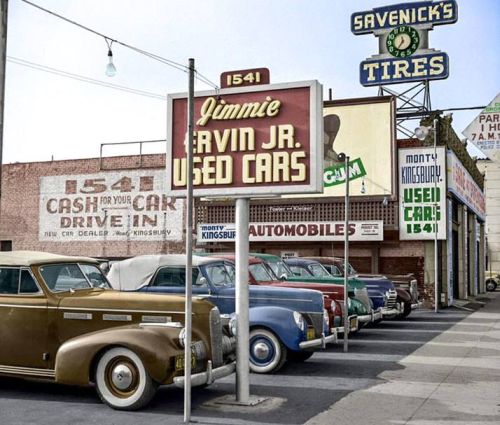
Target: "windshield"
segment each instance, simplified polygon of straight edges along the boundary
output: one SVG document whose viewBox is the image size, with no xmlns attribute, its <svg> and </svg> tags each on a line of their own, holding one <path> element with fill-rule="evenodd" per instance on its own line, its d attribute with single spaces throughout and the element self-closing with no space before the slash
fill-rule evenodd
<svg viewBox="0 0 500 425">
<path fill-rule="evenodd" d="M 287 264 L 285 262 L 281 261 L 276 261 L 271 262 L 267 262 L 267 264 L 278 278 L 280 278 L 284 275 L 288 278 L 293 276 L 294 274 Z"/>
<path fill-rule="evenodd" d="M 257 264 L 250 264 L 249 267 L 249 271 L 253 277 L 257 282 L 270 281 L 275 280 L 274 276 L 270 273 L 269 269 L 266 268 L 264 264 L 260 263 L 255 263 Z"/>
<path fill-rule="evenodd" d="M 40 272 L 48 288 L 53 292 L 57 292 L 68 291 L 78 289 L 88 289 L 93 287 L 110 288 L 109 284 L 99 268 L 95 265 L 66 263 L 64 264 L 56 264 L 40 267 Z"/>
<path fill-rule="evenodd" d="M 332 276 L 321 264 L 317 263 L 313 264 L 309 264 L 308 268 L 314 277 L 330 277 Z"/>
<path fill-rule="evenodd" d="M 333 264 L 327 264 L 323 266 L 328 270 L 331 275 L 336 276 L 343 276 L 343 273 L 340 268 Z"/>
<path fill-rule="evenodd" d="M 205 265 L 204 270 L 210 282 L 215 286 L 233 286 L 235 279 L 235 271 L 234 266 L 226 263 L 219 263 L 217 264 L 209 264 Z"/>
</svg>

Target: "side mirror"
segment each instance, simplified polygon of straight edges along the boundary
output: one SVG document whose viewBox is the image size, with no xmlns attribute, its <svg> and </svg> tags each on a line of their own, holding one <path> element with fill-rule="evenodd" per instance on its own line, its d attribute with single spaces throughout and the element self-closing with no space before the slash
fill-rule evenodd
<svg viewBox="0 0 500 425">
<path fill-rule="evenodd" d="M 280 275 L 279 279 L 283 281 L 286 281 L 287 280 L 287 276 L 284 272 L 282 275 Z"/>
</svg>

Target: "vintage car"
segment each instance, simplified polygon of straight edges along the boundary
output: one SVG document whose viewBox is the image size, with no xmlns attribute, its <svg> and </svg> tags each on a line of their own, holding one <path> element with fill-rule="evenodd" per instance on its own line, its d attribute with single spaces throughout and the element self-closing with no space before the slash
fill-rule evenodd
<svg viewBox="0 0 500 425">
<path fill-rule="evenodd" d="M 249 284 L 254 285 L 295 288 L 296 289 L 312 289 L 320 291 L 324 297 L 325 307 L 329 315 L 330 327 L 334 328 L 330 332 L 344 333 L 343 320 L 342 305 L 344 298 L 344 285 L 332 285 L 315 283 L 295 282 L 282 281 L 277 278 L 272 270 L 266 265 L 262 259 L 250 256 L 248 268 L 249 278 Z M 212 253 L 207 255 L 228 260 L 235 263 L 235 255 L 231 253 Z M 348 317 L 350 325 L 350 331 L 354 332 L 358 330 L 358 320 L 356 314 Z"/>
<path fill-rule="evenodd" d="M 344 308 L 343 297 L 343 283 L 334 282 L 331 277 L 325 281 L 316 278 L 312 276 L 307 276 L 303 279 L 298 278 L 284 261 L 278 256 L 265 253 L 251 253 L 250 255 L 263 261 L 264 263 L 277 278 L 286 284 L 289 283 L 307 284 L 314 288 L 318 284 L 323 284 L 332 285 L 333 288 L 342 288 L 342 297 L 335 298 L 341 303 L 341 307 Z M 363 302 L 356 298 L 355 290 L 350 286 L 348 288 L 348 313 L 352 327 L 351 331 L 355 331 L 360 328 L 361 324 L 365 324 L 371 321 L 373 316 Z M 369 300 L 366 294 L 366 300 Z M 355 316 L 357 320 L 352 319 Z M 359 290 L 357 295 L 360 296 Z"/>
<path fill-rule="evenodd" d="M 417 287 L 417 280 L 413 274 L 399 275 L 388 275 L 361 273 L 355 270 L 352 265 L 348 264 L 349 271 L 349 275 L 357 278 L 365 282 L 368 287 L 368 282 L 375 282 L 378 284 L 383 284 L 388 280 L 394 285 L 396 292 L 396 304 L 397 314 L 383 315 L 389 317 L 404 318 L 408 316 L 412 311 L 422 304 L 419 301 Z M 344 272 L 344 262 L 343 258 L 329 257 L 316 257 L 324 259 L 320 262 L 330 271 L 328 264 L 332 267 L 331 274 L 340 273 L 342 276 Z M 394 304 L 394 297 L 388 296 L 388 304 Z"/>
<path fill-rule="evenodd" d="M 94 259 L 27 251 L 0 252 L 0 375 L 51 380 L 62 384 L 83 385 L 94 383 L 101 400 L 113 408 L 123 410 L 136 410 L 146 405 L 154 395 L 159 385 L 174 383 L 182 387 L 184 383 L 184 344 L 183 340 L 184 298 L 179 296 L 156 296 L 126 293 L 110 289 L 109 283 Z M 192 385 L 210 384 L 214 380 L 231 374 L 235 369 L 235 338 L 224 332 L 219 311 L 208 301 L 196 298 L 193 302 L 193 356 Z"/>
<path fill-rule="evenodd" d="M 286 279 L 289 280 L 310 280 L 321 283 L 329 284 L 344 284 L 344 279 L 333 276 L 317 261 L 300 258 L 285 258 L 285 262 L 293 272 L 294 276 Z M 365 325 L 379 322 L 382 318 L 382 307 L 374 308 L 374 303 L 378 304 L 378 300 L 373 299 L 383 298 L 382 294 L 370 292 L 362 282 L 355 278 L 348 278 L 348 286 L 354 291 L 354 298 L 363 303 L 367 311 L 366 315 L 358 315 L 358 321 Z"/>
<path fill-rule="evenodd" d="M 489 291 L 495 291 L 500 283 L 500 273 L 495 271 L 487 270 L 485 273 L 485 278 L 486 290 Z"/>
<path fill-rule="evenodd" d="M 392 281 L 383 276 L 377 275 L 359 275 L 348 263 L 348 275 L 359 280 L 365 284 L 375 309 L 381 307 L 383 318 L 394 318 L 400 315 L 404 310 L 404 304 L 405 300 L 409 303 L 411 309 L 411 299 L 402 297 L 407 293 L 399 294 Z M 331 275 L 342 279 L 344 275 L 344 259 L 337 257 L 302 257 L 311 260 L 318 261 Z"/>
<path fill-rule="evenodd" d="M 278 371 L 287 360 L 303 361 L 310 357 L 315 349 L 324 348 L 327 343 L 335 341 L 336 333 L 330 333 L 322 293 L 312 290 L 265 287 L 249 287 L 250 355 L 250 370 L 256 373 L 268 373 Z M 107 277 L 115 289 L 156 293 L 185 294 L 186 255 L 173 255 L 144 255 L 114 263 L 111 267 Z M 222 314 L 231 314 L 235 312 L 235 274 L 234 263 L 220 259 L 193 255 L 192 290 L 194 295 L 204 296 L 220 309 Z"/>
</svg>

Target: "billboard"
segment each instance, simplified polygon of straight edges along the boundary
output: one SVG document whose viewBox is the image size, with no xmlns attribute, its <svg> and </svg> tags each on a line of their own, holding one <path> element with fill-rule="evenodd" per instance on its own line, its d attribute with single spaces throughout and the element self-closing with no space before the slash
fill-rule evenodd
<svg viewBox="0 0 500 425">
<path fill-rule="evenodd" d="M 254 86 L 210 92 L 196 93 L 194 101 L 195 129 L 193 155 L 193 196 L 217 197 L 261 195 L 291 193 L 313 193 L 321 191 L 322 125 L 321 113 L 322 107 L 322 86 L 316 81 Z M 167 192 L 184 197 L 186 193 L 187 163 L 186 158 L 187 102 L 186 94 L 168 95 L 167 160 Z"/>
<path fill-rule="evenodd" d="M 272 242 L 281 241 L 285 242 L 290 241 L 344 241 L 345 237 L 345 222 L 258 222 L 260 223 L 249 223 L 249 241 L 267 241 Z M 198 243 L 217 242 L 234 242 L 236 237 L 236 228 L 235 224 L 222 223 L 198 223 L 197 239 Z M 349 240 L 354 241 L 378 241 L 383 240 L 383 221 L 350 221 L 348 229 L 349 236 Z"/>
<path fill-rule="evenodd" d="M 324 118 L 323 181 L 323 190 L 321 194 L 310 196 L 319 197 L 340 197 L 345 195 L 345 179 L 346 175 L 345 164 L 338 162 L 337 157 L 338 153 L 344 153 L 350 157 L 349 184 L 350 195 L 367 197 L 380 195 L 385 196 L 393 195 L 396 177 L 395 168 L 395 108 L 394 99 L 389 96 L 370 98 L 351 99 L 326 102 L 323 111 Z"/>
<path fill-rule="evenodd" d="M 182 241 L 183 213 L 183 201 L 165 195 L 165 170 L 126 170 L 118 172 L 102 172 L 94 174 L 54 176 L 40 177 L 39 225 L 39 240 L 56 242 L 95 241 Z"/>
<path fill-rule="evenodd" d="M 446 168 L 445 147 L 436 147 L 436 158 L 434 154 L 434 148 L 411 148 L 399 149 L 399 193 L 400 199 L 399 224 L 400 240 L 433 240 L 437 232 L 437 238 L 441 240 L 446 239 Z"/>
</svg>

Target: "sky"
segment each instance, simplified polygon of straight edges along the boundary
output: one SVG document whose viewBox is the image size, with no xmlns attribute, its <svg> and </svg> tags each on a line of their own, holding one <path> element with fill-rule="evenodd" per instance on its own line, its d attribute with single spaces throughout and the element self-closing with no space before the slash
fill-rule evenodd
<svg viewBox="0 0 500 425">
<path fill-rule="evenodd" d="M 325 100 L 331 88 L 334 99 L 377 96 L 377 88 L 363 87 L 359 82 L 359 63 L 378 52 L 378 39 L 371 34 L 355 36 L 350 29 L 350 17 L 352 13 L 403 2 L 386 0 L 127 0 L 31 0 L 36 4 L 119 41 L 187 66 L 188 58 L 194 58 L 197 71 L 217 85 L 223 71 L 264 67 L 270 68 L 271 83 L 277 83 L 317 79 L 323 86 Z M 105 75 L 108 48 L 105 39 L 42 11 L 20 0 L 9 0 L 3 151 L 3 163 L 43 161 L 99 157 L 101 144 L 109 143 L 166 139 L 166 99 L 145 96 L 79 81 L 19 64 L 19 60 L 88 78 L 162 96 L 187 91 L 188 78 L 187 74 L 115 43 L 112 47 L 117 74 L 111 78 Z M 500 0 L 458 0 L 458 21 L 450 25 L 435 26 L 430 33 L 430 47 L 446 52 L 450 61 L 450 75 L 448 79 L 430 82 L 432 109 L 462 108 L 487 105 L 499 91 Z M 459 136 L 480 110 L 453 112 L 453 127 Z M 140 152 L 137 145 L 105 146 L 103 155 L 134 154 Z M 143 152 L 165 151 L 162 143 L 144 146 Z M 211 90 L 209 86 L 197 80 L 195 90 Z M 390 85 L 393 90 L 401 89 L 401 85 Z"/>
</svg>

